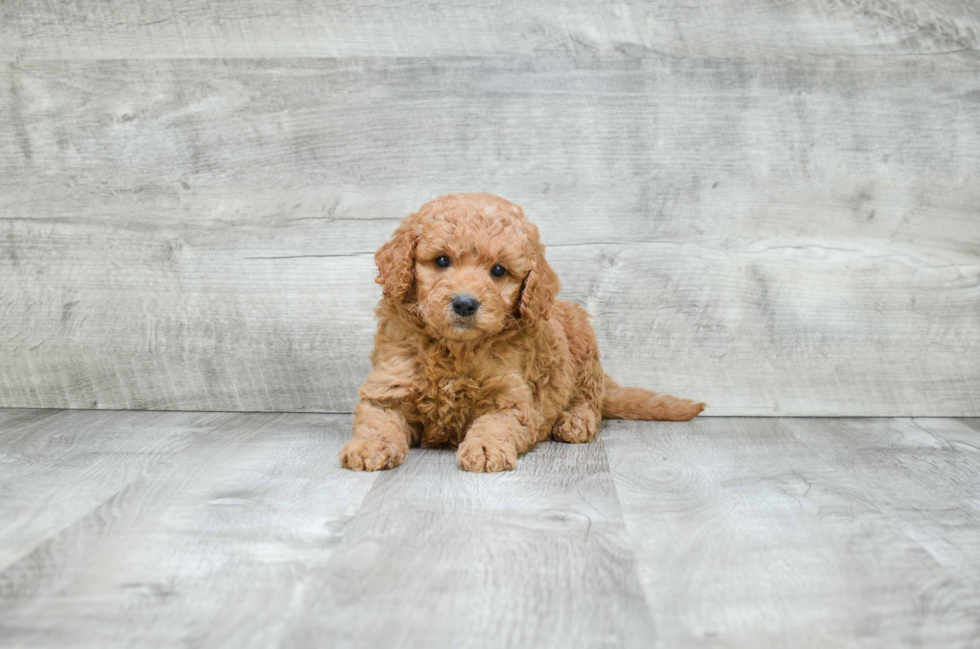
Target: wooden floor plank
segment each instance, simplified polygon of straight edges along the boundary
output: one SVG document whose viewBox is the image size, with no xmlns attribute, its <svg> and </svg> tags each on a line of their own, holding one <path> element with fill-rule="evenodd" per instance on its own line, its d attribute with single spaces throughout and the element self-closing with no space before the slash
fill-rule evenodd
<svg viewBox="0 0 980 649">
<path fill-rule="evenodd" d="M 826 460 L 774 419 L 707 419 L 682 425 L 608 422 L 603 435 L 627 526 L 631 533 L 645 591 L 664 646 L 807 647 L 847 646 L 895 647 L 899 646 L 966 647 L 976 640 L 980 625 L 971 588 L 948 570 L 878 507 L 862 482 L 843 465 Z M 807 423 L 815 429 L 835 425 L 834 420 L 813 420 Z"/>
<path fill-rule="evenodd" d="M 587 445 L 541 444 L 510 473 L 479 476 L 458 471 L 451 450 L 413 450 L 403 467 L 375 475 L 340 470 L 335 454 L 350 435 L 350 417 L 306 414 L 0 411 L 2 518 L 23 523 L 0 527 L 3 546 L 29 549 L 0 572 L 0 647 L 290 647 L 595 647 L 969 647 L 980 634 L 978 489 L 980 433 L 969 421 L 846 419 L 708 419 L 685 423 L 606 422 L 600 441 Z M 36 530 L 22 522 L 50 521 Z M 106 499 L 87 511 L 81 505 Z"/>
<path fill-rule="evenodd" d="M 0 410 L 0 570 L 24 556 L 42 542 L 87 514 L 125 486 L 190 443 L 195 437 L 229 416 L 225 414 L 159 412 L 155 413 L 36 410 Z"/>
<path fill-rule="evenodd" d="M 977 609 L 974 614 L 980 624 L 980 432 L 953 419 L 926 418 L 922 419 L 842 419 L 829 426 L 820 420 L 789 419 L 783 421 L 803 442 L 826 459 L 845 470 L 858 480 L 865 495 L 911 537 L 921 544 L 958 579 L 972 588 Z"/>
<path fill-rule="evenodd" d="M 961 418 L 956 420 L 976 430 L 980 431 L 980 418 Z"/>
<path fill-rule="evenodd" d="M 72 647 L 193 646 L 273 646 L 287 612 L 308 585 L 307 575 L 330 556 L 342 538 L 340 532 L 377 476 L 340 470 L 335 454 L 349 436 L 350 416 L 238 414 L 228 418 L 92 512 L 0 574 L 0 638 L 16 646 Z"/>
<path fill-rule="evenodd" d="M 367 647 L 386 646 L 430 648 L 497 647 L 651 647 L 655 638 L 625 532 L 602 443 L 574 446 L 545 442 L 519 461 L 516 472 L 481 476 L 459 471 L 452 451 L 414 450 L 406 464 L 382 477 L 345 533 L 345 542 L 297 610 L 284 646 L 314 646 L 329 638 L 333 646 Z"/>
</svg>

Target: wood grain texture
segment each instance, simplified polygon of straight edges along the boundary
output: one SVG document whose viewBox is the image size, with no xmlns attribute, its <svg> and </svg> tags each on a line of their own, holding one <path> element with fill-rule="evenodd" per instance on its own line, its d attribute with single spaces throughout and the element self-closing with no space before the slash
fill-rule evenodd
<svg viewBox="0 0 980 649">
<path fill-rule="evenodd" d="M 975 2 L 967 0 L 831 0 L 779 2 L 711 0 L 697 3 L 566 0 L 544 0 L 532 3 L 507 0 L 446 2 L 336 2 L 332 0 L 251 0 L 229 3 L 206 0 L 174 0 L 164 3 L 86 0 L 62 3 L 9 0 L 0 5 L 0 59 L 96 59 L 233 57 L 530 56 L 534 55 L 638 57 L 664 55 L 676 57 L 749 58 L 971 52 L 980 48 L 980 20 Z"/>
<path fill-rule="evenodd" d="M 572 445 L 545 442 L 520 460 L 516 471 L 488 476 L 459 471 L 452 450 L 414 449 L 403 467 L 382 476 L 345 532 L 345 543 L 323 573 L 318 575 L 295 619 L 300 620 L 286 641 L 286 646 L 315 646 L 325 637 L 339 647 L 368 647 L 388 644 L 401 647 L 650 647 L 656 638 L 638 581 L 602 444 Z"/>
<path fill-rule="evenodd" d="M 91 512 L 113 495 L 191 443 L 193 439 L 230 416 L 226 414 L 179 413 L 88 412 L 0 410 L 0 571 Z"/>
<path fill-rule="evenodd" d="M 452 451 L 414 448 L 404 465 L 389 472 L 368 474 L 340 470 L 335 455 L 350 434 L 351 416 L 310 414 L 0 411 L 1 546 L 27 549 L 0 569 L 0 647 L 373 647 L 381 645 L 451 649 L 479 647 L 812 647 L 971 648 L 980 634 L 979 431 L 957 420 L 714 418 L 685 423 L 607 422 L 597 442 L 585 445 L 541 444 L 508 474 L 476 475 L 458 471 Z M 46 532 L 6 521 L 23 521 L 28 511 L 51 524 Z"/>
<path fill-rule="evenodd" d="M 690 425 L 609 423 L 602 433 L 627 527 L 630 532 L 648 603 L 664 646 L 780 647 L 971 647 L 980 633 L 980 601 L 975 580 L 944 560 L 918 535 L 909 534 L 910 527 L 950 524 L 944 493 L 959 489 L 964 471 L 976 458 L 960 457 L 960 464 L 944 462 L 929 473 L 932 486 L 942 485 L 939 492 L 909 481 L 894 465 L 893 453 L 902 453 L 903 441 L 880 435 L 879 426 L 915 426 L 907 420 L 793 420 L 719 418 L 693 421 Z M 961 516 L 960 538 L 975 543 L 980 533 L 980 519 L 973 508 Z M 810 444 L 815 434 L 845 444 L 831 457 Z M 871 442 L 881 451 L 877 458 L 852 453 L 854 443 Z M 813 434 L 795 436 L 788 426 L 803 426 Z M 911 501 L 900 513 L 894 506 L 904 500 Z"/>
<path fill-rule="evenodd" d="M 174 456 L 164 469 L 147 474 L 0 575 L 0 645 L 33 646 L 200 646 L 367 647 L 387 643 L 402 647 L 596 647 L 647 647 L 653 637 L 601 443 L 578 446 L 545 444 L 523 460 L 518 471 L 493 477 L 460 472 L 450 451 L 416 450 L 396 473 L 360 474 L 340 469 L 335 455 L 349 434 L 350 416 L 239 414 Z"/>
<path fill-rule="evenodd" d="M 866 495 L 884 510 L 907 535 L 919 543 L 956 578 L 970 587 L 976 616 L 980 621 L 980 432 L 954 420 L 945 419 L 845 420 L 831 427 L 811 420 L 789 420 L 784 423 L 800 440 L 829 461 L 847 468 L 859 481 Z"/>
<path fill-rule="evenodd" d="M 350 417 L 239 414 L 229 417 L 153 470 L 149 471 L 0 574 L 0 646 L 49 647 L 278 646 L 280 637 L 290 629 L 290 611 L 302 602 L 312 574 L 341 546 L 343 529 L 378 476 L 341 470 L 335 456 L 350 434 Z"/>
<path fill-rule="evenodd" d="M 368 365 L 376 287 L 371 255 L 404 214 L 440 192 L 484 188 L 516 200 L 539 224 L 567 296 L 593 312 L 606 365 L 620 380 L 709 401 L 709 414 L 872 415 L 973 415 L 980 412 L 980 199 L 980 69 L 970 57 L 857 57 L 785 62 L 654 58 L 635 60 L 554 59 L 21 62 L 5 65 L 0 96 L 0 189 L 0 406 L 348 412 Z"/>
</svg>

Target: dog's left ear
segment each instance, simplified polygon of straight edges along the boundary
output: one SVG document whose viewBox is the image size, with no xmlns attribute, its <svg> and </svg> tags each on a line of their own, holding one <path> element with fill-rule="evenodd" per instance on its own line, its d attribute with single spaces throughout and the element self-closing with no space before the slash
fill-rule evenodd
<svg viewBox="0 0 980 649">
<path fill-rule="evenodd" d="M 540 320 L 549 318 L 557 295 L 560 289 L 560 282 L 556 274 L 545 259 L 545 247 L 540 243 L 538 227 L 531 223 L 524 223 L 524 229 L 533 250 L 531 268 L 524 281 L 519 304 L 519 314 L 520 318 L 526 326 L 533 326 Z"/>
<path fill-rule="evenodd" d="M 417 237 L 418 213 L 412 213 L 404 219 L 390 240 L 383 245 L 375 254 L 375 262 L 379 271 L 375 281 L 383 286 L 383 294 L 386 299 L 396 303 L 403 302 L 412 288 L 414 280 L 414 262 Z"/>
</svg>

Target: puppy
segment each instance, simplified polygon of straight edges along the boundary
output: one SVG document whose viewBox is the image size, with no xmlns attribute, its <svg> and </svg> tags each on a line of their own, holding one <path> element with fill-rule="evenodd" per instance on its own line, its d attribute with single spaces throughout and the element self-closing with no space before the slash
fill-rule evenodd
<svg viewBox="0 0 980 649">
<path fill-rule="evenodd" d="M 689 420 L 703 411 L 705 404 L 631 387 L 619 387 L 602 369 L 598 347 L 588 314 L 575 304 L 555 299 L 561 284 L 546 260 L 537 227 L 526 219 L 520 207 L 490 193 L 442 195 L 405 218 L 393 236 L 374 255 L 384 295 L 376 310 L 379 323 L 371 360 L 373 369 L 360 390 L 351 440 L 339 453 L 342 466 L 354 470 L 390 469 L 402 463 L 411 446 L 456 446 L 459 468 L 477 473 L 514 469 L 519 456 L 547 437 L 563 442 L 584 443 L 596 437 L 601 417 L 646 420 Z"/>
</svg>

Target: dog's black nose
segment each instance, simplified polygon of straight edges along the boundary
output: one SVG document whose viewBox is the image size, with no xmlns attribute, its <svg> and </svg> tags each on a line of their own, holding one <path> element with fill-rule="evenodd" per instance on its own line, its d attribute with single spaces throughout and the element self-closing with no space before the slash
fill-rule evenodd
<svg viewBox="0 0 980 649">
<path fill-rule="evenodd" d="M 473 295 L 463 294 L 454 297 L 451 304 L 455 313 L 460 316 L 467 317 L 471 316 L 478 310 L 480 303 Z"/>
</svg>

